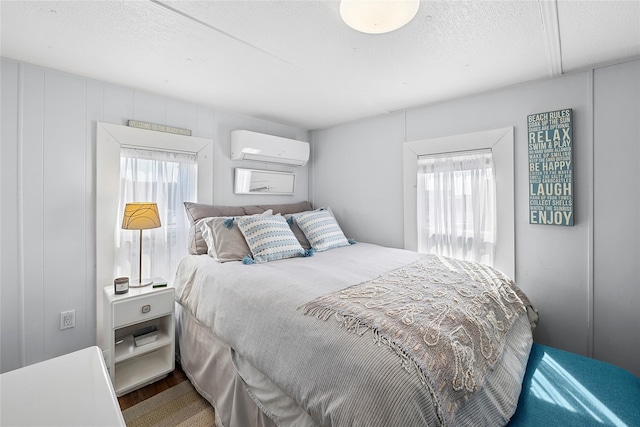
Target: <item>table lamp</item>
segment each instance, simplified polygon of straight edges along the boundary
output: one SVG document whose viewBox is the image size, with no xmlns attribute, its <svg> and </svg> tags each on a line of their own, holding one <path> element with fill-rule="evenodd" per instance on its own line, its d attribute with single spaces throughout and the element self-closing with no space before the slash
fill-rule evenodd
<svg viewBox="0 0 640 427">
<path fill-rule="evenodd" d="M 140 230 L 139 251 L 139 279 L 137 285 L 134 280 L 130 287 L 140 287 L 149 285 L 154 281 L 151 279 L 142 279 L 142 230 L 157 228 L 161 226 L 157 205 L 156 203 L 146 202 L 126 203 L 122 225 L 122 229 L 135 230 Z"/>
</svg>

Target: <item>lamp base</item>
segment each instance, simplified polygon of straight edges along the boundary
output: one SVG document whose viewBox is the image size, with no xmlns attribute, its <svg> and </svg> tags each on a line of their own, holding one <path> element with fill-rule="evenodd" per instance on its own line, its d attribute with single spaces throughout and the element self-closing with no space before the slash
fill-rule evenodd
<svg viewBox="0 0 640 427">
<path fill-rule="evenodd" d="M 148 286 L 152 284 L 153 283 L 153 279 L 149 278 L 143 278 L 140 280 L 137 278 L 133 278 L 135 279 L 130 280 L 129 288 L 138 288 Z"/>
</svg>

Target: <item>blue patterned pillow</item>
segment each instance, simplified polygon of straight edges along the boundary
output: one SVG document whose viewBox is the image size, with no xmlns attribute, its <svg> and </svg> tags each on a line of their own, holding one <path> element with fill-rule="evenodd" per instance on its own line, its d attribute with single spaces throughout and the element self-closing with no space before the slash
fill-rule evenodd
<svg viewBox="0 0 640 427">
<path fill-rule="evenodd" d="M 237 225 L 244 236 L 253 256 L 253 260 L 243 259 L 243 263 L 250 264 L 254 262 L 259 263 L 281 259 L 302 256 L 307 256 L 312 254 L 304 250 L 290 228 L 285 218 L 280 215 L 273 216 L 260 216 L 242 217 L 237 219 Z"/>
<path fill-rule="evenodd" d="M 351 244 L 344 234 L 337 222 L 330 211 L 325 209 L 305 212 L 298 214 L 294 214 L 295 221 L 307 238 L 312 248 L 319 252 L 331 249 L 350 245 Z"/>
</svg>

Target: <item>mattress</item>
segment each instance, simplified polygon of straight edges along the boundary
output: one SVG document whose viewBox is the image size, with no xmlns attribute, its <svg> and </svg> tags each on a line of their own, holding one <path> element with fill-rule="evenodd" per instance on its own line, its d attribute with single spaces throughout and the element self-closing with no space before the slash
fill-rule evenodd
<svg viewBox="0 0 640 427">
<path fill-rule="evenodd" d="M 338 316 L 323 320 L 304 314 L 302 308 L 312 301 L 359 284 L 365 284 L 420 261 L 425 256 L 414 252 L 359 243 L 354 245 L 316 254 L 312 257 L 287 259 L 261 264 L 219 263 L 204 255 L 192 255 L 182 260 L 175 283 L 177 300 L 186 318 L 219 345 L 219 351 L 236 372 L 228 372 L 228 378 L 243 395 L 243 400 L 251 399 L 259 410 L 275 425 L 363 426 L 382 425 L 505 425 L 515 411 L 532 341 L 530 318 L 523 301 L 502 341 L 490 344 L 500 352 L 485 375 L 478 378 L 477 388 L 447 409 L 438 389 L 450 386 L 434 381 L 438 373 L 417 375 L 412 356 L 399 351 L 398 347 L 376 337 L 376 329 L 365 327 L 358 331 L 350 330 Z M 193 339 L 191 328 L 179 327 L 181 359 L 190 361 L 182 364 L 198 385 L 203 383 L 196 373 L 209 363 L 207 349 L 197 348 L 203 340 Z M 218 425 L 233 425 L 234 404 L 221 402 L 201 385 L 200 390 L 214 405 L 220 417 Z M 469 346 L 461 347 L 465 357 L 470 358 Z M 504 318 L 491 323 L 498 330 Z"/>
</svg>

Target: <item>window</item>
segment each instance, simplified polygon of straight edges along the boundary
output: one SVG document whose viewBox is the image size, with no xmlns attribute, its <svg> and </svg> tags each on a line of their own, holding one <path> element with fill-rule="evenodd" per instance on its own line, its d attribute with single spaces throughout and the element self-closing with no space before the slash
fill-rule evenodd
<svg viewBox="0 0 640 427">
<path fill-rule="evenodd" d="M 417 214 L 418 252 L 430 253 L 493 265 L 496 239 L 496 202 L 493 158 L 490 150 L 472 152 L 418 156 L 417 164 Z"/>
<path fill-rule="evenodd" d="M 464 152 L 482 150 L 490 150 L 493 158 L 493 173 L 495 185 L 496 222 L 495 252 L 493 265 L 511 278 L 515 278 L 515 237 L 514 196 L 515 192 L 514 179 L 514 138 L 513 127 L 456 135 L 405 142 L 403 147 L 404 169 L 404 247 L 410 250 L 418 250 L 418 202 L 417 193 L 418 161 L 420 156 Z"/>
<path fill-rule="evenodd" d="M 121 229 L 121 220 L 125 204 L 131 202 L 157 202 L 161 224 L 161 228 L 143 230 L 143 250 L 142 277 L 162 277 L 172 282 L 179 261 L 187 254 L 187 247 L 189 223 L 186 217 L 183 202 L 197 200 L 197 156 L 193 153 L 185 153 L 137 149 L 122 147 L 120 151 L 120 184 L 118 212 L 120 217 L 116 225 L 116 271 L 119 276 L 139 277 L 139 233 Z"/>
</svg>

